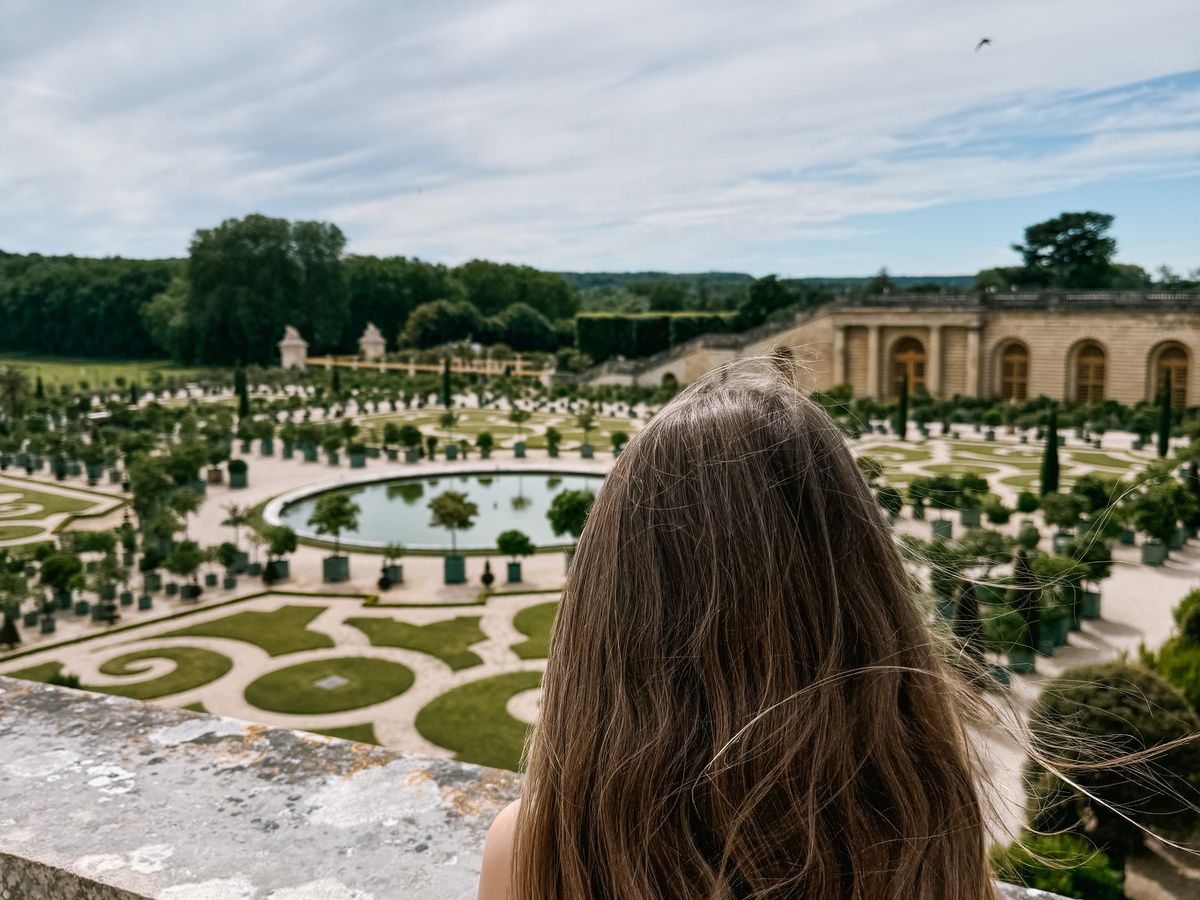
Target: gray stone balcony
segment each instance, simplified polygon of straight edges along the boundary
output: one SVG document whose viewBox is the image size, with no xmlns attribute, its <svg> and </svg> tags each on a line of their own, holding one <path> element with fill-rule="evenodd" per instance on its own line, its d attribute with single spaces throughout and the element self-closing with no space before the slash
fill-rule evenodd
<svg viewBox="0 0 1200 900">
<path fill-rule="evenodd" d="M 519 794 L 519 779 L 513 773 L 443 760 L 426 759 L 370 746 L 99 695 L 0 677 L 0 896 L 5 900 L 453 900 L 475 896 L 484 837 L 494 815 Z M 1052 895 L 1000 886 L 1002 900 L 1030 900 Z"/>
</svg>

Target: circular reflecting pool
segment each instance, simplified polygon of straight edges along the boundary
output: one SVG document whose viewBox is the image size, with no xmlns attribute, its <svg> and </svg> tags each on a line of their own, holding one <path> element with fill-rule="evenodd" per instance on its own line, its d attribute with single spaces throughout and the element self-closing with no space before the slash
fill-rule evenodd
<svg viewBox="0 0 1200 900">
<path fill-rule="evenodd" d="M 415 477 L 347 485 L 336 489 L 350 494 L 360 509 L 357 530 L 340 535 L 343 543 L 378 547 L 397 542 L 411 549 L 450 550 L 452 537 L 447 529 L 431 527 L 429 501 L 447 490 L 466 494 L 468 501 L 477 504 L 479 512 L 472 529 L 457 532 L 458 549 L 494 549 L 498 534 L 514 528 L 526 534 L 538 546 L 567 544 L 572 540 L 569 535 L 555 536 L 546 515 L 553 497 L 565 489 L 600 490 L 603 475 L 550 472 L 519 473 L 465 473 L 434 477 Z M 306 537 L 329 540 L 329 536 L 318 536 L 308 521 L 323 490 L 284 504 L 278 512 L 279 521 Z"/>
</svg>

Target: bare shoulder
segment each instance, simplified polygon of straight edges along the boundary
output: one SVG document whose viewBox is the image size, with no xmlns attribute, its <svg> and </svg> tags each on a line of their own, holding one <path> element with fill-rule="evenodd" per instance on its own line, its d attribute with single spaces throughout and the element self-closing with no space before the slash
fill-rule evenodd
<svg viewBox="0 0 1200 900">
<path fill-rule="evenodd" d="M 517 815 L 520 805 L 520 799 L 506 806 L 492 823 L 487 836 L 483 856 L 478 896 L 478 900 L 506 900 L 514 833 Z"/>
</svg>

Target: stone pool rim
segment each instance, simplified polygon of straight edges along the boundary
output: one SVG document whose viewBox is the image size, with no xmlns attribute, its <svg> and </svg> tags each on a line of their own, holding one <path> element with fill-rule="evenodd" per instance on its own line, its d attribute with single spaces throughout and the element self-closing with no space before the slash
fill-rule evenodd
<svg viewBox="0 0 1200 900">
<path fill-rule="evenodd" d="M 425 481 L 431 478 L 448 478 L 457 476 L 540 475 L 555 477 L 605 477 L 610 469 L 611 460 L 598 465 L 574 462 L 559 466 L 534 459 L 529 467 L 506 465 L 495 462 L 490 466 L 477 463 L 461 463 L 452 467 L 441 464 L 416 470 L 405 468 L 385 474 L 376 473 L 362 474 L 314 483 L 282 493 L 272 498 L 262 507 L 263 523 L 268 527 L 284 524 L 279 514 L 289 505 L 320 494 L 341 489 L 350 489 L 384 482 Z M 378 552 L 386 548 L 390 542 L 365 540 L 360 538 L 343 538 L 340 542 L 343 551 Z M 443 556 L 451 554 L 449 546 L 405 545 L 405 556 Z M 496 547 L 460 546 L 456 555 L 465 556 L 500 555 Z M 311 536 L 297 531 L 297 539 L 304 545 L 333 548 L 333 541 L 326 537 Z M 574 546 L 573 540 L 557 544 L 538 544 L 536 553 L 564 552 Z"/>
</svg>

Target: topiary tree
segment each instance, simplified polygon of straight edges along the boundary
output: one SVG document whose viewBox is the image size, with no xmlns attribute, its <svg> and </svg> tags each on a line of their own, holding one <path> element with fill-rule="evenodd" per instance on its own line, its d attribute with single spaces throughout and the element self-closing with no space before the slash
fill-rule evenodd
<svg viewBox="0 0 1200 900">
<path fill-rule="evenodd" d="M 230 504 L 223 507 L 227 516 L 219 523 L 224 527 L 231 527 L 234 531 L 234 542 L 235 549 L 240 548 L 240 529 L 250 524 L 250 508 L 246 506 L 240 506 L 236 504 Z"/>
<path fill-rule="evenodd" d="M 497 548 L 500 553 L 516 560 L 520 557 L 525 557 L 534 554 L 536 550 L 535 546 L 527 535 L 518 530 L 508 530 L 497 536 Z"/>
<path fill-rule="evenodd" d="M 494 439 L 492 434 L 487 431 L 482 431 L 476 437 L 475 444 L 484 455 L 489 454 L 494 446 Z"/>
<path fill-rule="evenodd" d="M 1123 870 L 1127 856 L 1143 846 L 1147 829 L 1168 836 L 1187 837 L 1200 823 L 1195 798 L 1200 785 L 1200 742 L 1192 738 L 1200 728 L 1200 719 L 1179 691 L 1154 672 L 1119 661 L 1073 668 L 1046 686 L 1030 712 L 1029 727 L 1033 748 L 1040 757 L 1051 760 L 1074 785 L 1068 783 L 1035 758 L 1027 761 L 1024 776 L 1032 829 L 1043 832 L 1070 832 L 1088 839 L 1109 856 L 1117 869 Z M 1114 764 L 1134 754 L 1165 747 L 1145 761 Z"/>
<path fill-rule="evenodd" d="M 1084 502 L 1082 498 L 1073 494 L 1047 493 L 1042 498 L 1041 503 L 1043 518 L 1047 525 L 1056 526 L 1060 533 L 1068 531 L 1077 525 L 1084 510 Z"/>
<path fill-rule="evenodd" d="M 562 434 L 555 426 L 550 426 L 546 429 L 545 436 L 547 446 L 552 452 L 557 450 L 562 441 Z"/>
<path fill-rule="evenodd" d="M 1200 588 L 1188 593 L 1172 612 L 1176 626 L 1174 633 L 1162 645 L 1157 652 L 1149 652 L 1144 646 L 1140 648 L 1140 662 L 1166 679 L 1179 689 L 1195 710 L 1200 711 Z"/>
<path fill-rule="evenodd" d="M 875 490 L 876 499 L 879 505 L 891 516 L 898 516 L 903 506 L 903 498 L 898 490 L 894 487 L 890 485 L 882 485 Z"/>
<path fill-rule="evenodd" d="M 1193 514 L 1197 506 L 1196 499 L 1180 482 L 1170 477 L 1164 477 L 1158 481 L 1149 483 L 1141 494 L 1131 499 L 1130 504 L 1136 529 L 1156 540 L 1167 542 L 1177 529 L 1180 520 Z"/>
<path fill-rule="evenodd" d="M 419 428 L 411 424 L 406 424 L 400 427 L 397 439 L 401 445 L 410 450 L 420 448 L 422 441 L 422 435 Z"/>
<path fill-rule="evenodd" d="M 629 440 L 629 436 L 624 430 L 616 430 L 610 433 L 610 441 L 614 455 L 619 455 L 622 451 L 625 445 Z"/>
<path fill-rule="evenodd" d="M 524 423 L 530 419 L 532 414 L 528 411 L 514 404 L 508 416 L 509 421 L 513 422 L 517 426 L 519 434 L 520 441 L 524 442 Z"/>
<path fill-rule="evenodd" d="M 595 494 L 589 490 L 564 490 L 554 497 L 547 513 L 552 529 L 556 535 L 570 534 L 576 542 L 581 535 L 589 512 L 595 500 Z"/>
<path fill-rule="evenodd" d="M 1040 481 L 1040 492 L 1042 496 L 1058 492 L 1059 480 L 1058 435 L 1057 406 L 1052 405 L 1050 409 Z"/>
<path fill-rule="evenodd" d="M 1018 493 L 1017 502 L 1017 510 L 1024 514 L 1029 514 L 1035 512 L 1040 506 L 1037 496 L 1030 491 L 1024 490 Z"/>
<path fill-rule="evenodd" d="M 313 526 L 319 535 L 332 535 L 334 542 L 334 556 L 340 556 L 340 536 L 343 531 L 358 529 L 358 518 L 361 508 L 351 499 L 350 495 L 342 491 L 332 491 L 319 497 L 307 524 Z"/>
<path fill-rule="evenodd" d="M 456 534 L 459 529 L 466 530 L 474 526 L 474 519 L 478 514 L 478 505 L 467 500 L 466 493 L 446 491 L 431 500 L 428 506 L 432 514 L 430 525 L 434 527 L 444 527 L 450 530 L 452 541 L 452 553 L 456 553 Z"/>
</svg>

